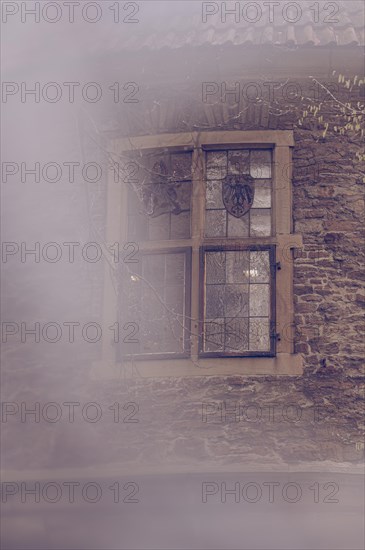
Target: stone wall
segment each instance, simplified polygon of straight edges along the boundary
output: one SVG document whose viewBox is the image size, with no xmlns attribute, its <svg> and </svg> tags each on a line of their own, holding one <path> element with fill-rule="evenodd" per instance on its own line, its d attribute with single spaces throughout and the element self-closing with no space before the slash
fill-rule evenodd
<svg viewBox="0 0 365 550">
<path fill-rule="evenodd" d="M 300 99 L 290 105 L 282 98 L 271 103 L 250 101 L 245 105 L 231 106 L 227 117 L 227 105 L 219 103 L 201 105 L 198 84 L 191 92 L 196 102 L 176 97 L 156 109 L 153 102 L 158 90 L 152 90 L 144 105 L 145 113 L 138 117 L 146 123 L 133 133 L 136 119 L 125 111 L 120 114 L 123 132 L 132 134 L 204 129 L 294 129 L 295 143 L 293 154 L 293 205 L 294 231 L 303 234 L 303 249 L 296 250 L 294 283 L 295 301 L 295 351 L 304 357 L 304 373 L 303 377 L 196 377 L 189 379 L 141 379 L 137 375 L 127 379 L 122 376 L 113 382 L 92 380 L 89 374 L 92 361 L 100 357 L 100 349 L 94 348 L 77 354 L 58 349 L 58 354 L 52 354 L 52 370 L 45 363 L 34 377 L 40 385 L 29 390 L 20 387 L 24 372 L 11 371 L 12 360 L 7 378 L 14 400 L 45 399 L 44 387 L 51 388 L 48 401 L 98 402 L 103 410 L 103 419 L 94 423 L 80 419 L 73 424 L 66 422 L 55 424 L 43 422 L 29 430 L 28 425 L 8 422 L 5 427 L 30 444 L 21 455 L 15 453 L 7 458 L 9 466 L 23 468 L 84 467 L 99 464 L 140 464 L 145 467 L 203 467 L 207 463 L 218 469 L 250 462 L 291 462 L 321 460 L 359 462 L 364 454 L 355 444 L 361 441 L 364 426 L 361 366 L 364 349 L 361 340 L 363 293 L 362 201 L 360 163 L 355 155 L 360 149 L 359 137 L 350 132 L 340 137 L 331 126 L 323 138 L 323 125 L 311 117 L 299 124 L 305 102 Z M 329 99 L 325 108 L 327 118 L 338 125 L 338 103 Z M 121 403 L 121 417 L 114 423 L 112 406 L 116 402 Z M 64 357 L 68 366 L 60 372 L 56 368 Z M 42 349 L 38 346 L 36 356 L 41 357 Z M 34 441 L 40 452 L 34 455 Z M 131 421 L 127 417 L 131 411 L 135 413 Z M 162 115 L 167 108 L 169 115 Z"/>
<path fill-rule="evenodd" d="M 160 119 L 157 114 L 144 119 L 155 121 L 146 133 L 182 130 L 211 129 L 293 129 L 295 141 L 293 153 L 293 205 L 294 231 L 303 234 L 303 248 L 295 251 L 294 293 L 295 297 L 295 352 L 302 354 L 304 361 L 304 375 L 298 378 L 272 377 L 198 377 L 191 379 L 155 379 L 139 380 L 137 370 L 135 379 L 122 382 L 116 392 L 114 384 L 93 384 L 95 395 L 102 403 L 117 396 L 122 403 L 133 401 L 139 405 L 139 423 L 127 426 L 126 439 L 122 436 L 123 444 L 111 433 L 106 454 L 115 461 L 122 457 L 129 460 L 137 459 L 146 464 L 212 463 L 223 469 L 226 465 L 250 462 L 294 462 L 306 460 L 361 461 L 363 453 L 355 444 L 361 441 L 364 427 L 362 363 L 364 348 L 361 337 L 363 294 L 363 253 L 362 240 L 363 206 L 361 165 L 356 155 L 360 148 L 360 138 L 349 131 L 343 137 L 333 131 L 333 125 L 340 125 L 339 104 L 325 93 L 325 120 L 330 122 L 329 130 L 323 138 L 323 125 L 312 116 L 298 125 L 306 102 L 299 99 L 288 104 L 283 97 L 270 104 L 251 102 L 233 107 L 227 118 L 227 105 L 215 101 L 199 109 L 198 102 L 190 102 L 188 111 L 184 100 L 175 101 L 170 117 L 162 115 L 164 106 L 160 105 Z M 299 82 L 304 96 L 312 98 L 309 78 Z M 337 98 L 341 101 L 349 101 L 348 91 L 338 88 Z M 355 89 L 351 100 L 355 103 L 361 98 Z"/>
</svg>

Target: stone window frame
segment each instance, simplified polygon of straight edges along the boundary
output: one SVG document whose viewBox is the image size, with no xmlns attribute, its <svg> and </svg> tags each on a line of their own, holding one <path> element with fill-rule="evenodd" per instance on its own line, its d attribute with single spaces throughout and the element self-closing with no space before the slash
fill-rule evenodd
<svg viewBox="0 0 365 550">
<path fill-rule="evenodd" d="M 302 235 L 292 233 L 293 225 L 292 216 L 291 161 L 294 144 L 293 132 L 288 130 L 238 131 L 209 131 L 169 134 L 163 134 L 112 139 L 108 148 L 113 158 L 121 158 L 122 154 L 141 149 L 159 149 L 192 150 L 194 171 L 191 238 L 159 242 L 153 241 L 143 243 L 143 250 L 169 249 L 187 247 L 192 247 L 191 316 L 195 321 L 191 330 L 199 330 L 199 299 L 201 246 L 227 246 L 227 238 L 206 238 L 204 234 L 205 202 L 204 150 L 234 147 L 263 147 L 273 149 L 272 199 L 272 237 L 229 238 L 229 244 L 236 247 L 253 245 L 274 246 L 276 253 L 276 279 L 275 308 L 277 339 L 275 356 L 219 357 L 209 357 L 199 356 L 199 338 L 193 340 L 190 357 L 166 360 L 150 358 L 138 361 L 123 359 L 124 372 L 133 376 L 133 371 L 138 370 L 138 377 L 169 377 L 219 375 L 274 375 L 297 376 L 303 373 L 302 355 L 294 353 L 293 250 L 302 246 Z M 127 243 L 127 185 L 116 184 L 113 166 L 109 166 L 107 201 L 107 226 L 106 237 L 107 243 Z M 108 330 L 103 330 L 103 344 L 102 359 L 96 365 L 95 375 L 102 378 L 120 376 L 121 363 L 116 361 L 117 353 Z M 117 305 L 108 266 L 105 267 L 103 326 L 108 327 L 118 319 Z"/>
</svg>

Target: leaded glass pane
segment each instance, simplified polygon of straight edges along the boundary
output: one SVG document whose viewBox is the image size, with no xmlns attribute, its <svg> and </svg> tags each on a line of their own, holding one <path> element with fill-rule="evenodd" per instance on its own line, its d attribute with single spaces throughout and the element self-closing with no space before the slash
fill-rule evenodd
<svg viewBox="0 0 365 550">
<path fill-rule="evenodd" d="M 252 207 L 253 209 L 258 208 L 271 208 L 271 184 L 270 180 L 255 180 L 255 192 L 254 199 Z"/>
<path fill-rule="evenodd" d="M 220 284 L 225 283 L 226 279 L 226 252 L 218 252 L 216 253 L 208 254 L 206 257 L 206 282 L 209 284 Z"/>
<path fill-rule="evenodd" d="M 248 294 L 248 285 L 228 284 L 225 287 L 224 300 L 225 298 L 225 306 L 224 310 L 225 314 L 225 317 L 244 317 L 248 315 L 248 305 L 249 301 Z"/>
<path fill-rule="evenodd" d="M 207 180 L 206 187 L 206 207 L 209 211 L 209 209 L 223 209 L 224 207 L 222 196 L 222 182 L 219 180 Z"/>
<path fill-rule="evenodd" d="M 270 150 L 251 150 L 250 167 L 250 173 L 252 177 L 259 179 L 266 179 L 271 178 L 271 154 Z"/>
<path fill-rule="evenodd" d="M 220 317 L 224 317 L 225 305 L 225 285 L 207 285 L 206 290 L 206 310 L 205 308 L 206 319 L 212 319 Z"/>
<path fill-rule="evenodd" d="M 236 218 L 228 213 L 227 212 L 228 220 L 228 237 L 249 237 L 249 212 L 241 218 Z"/>
<path fill-rule="evenodd" d="M 228 352 L 243 352 L 248 350 L 249 334 L 249 320 L 246 318 L 235 318 L 231 319 L 227 318 L 225 324 L 225 350 Z"/>
<path fill-rule="evenodd" d="M 222 318 L 218 318 L 216 319 L 205 323 L 204 328 L 204 332 L 205 336 L 204 341 L 205 351 L 210 352 L 222 352 L 224 349 L 224 342 L 225 336 L 224 319 Z"/>
<path fill-rule="evenodd" d="M 220 180 L 224 178 L 227 174 L 227 151 L 213 151 L 211 152 L 207 152 L 206 157 L 206 173 L 207 179 L 211 179 Z"/>
<path fill-rule="evenodd" d="M 227 277 L 226 279 L 227 283 L 249 283 L 249 260 L 250 260 L 248 251 L 237 250 L 235 251 L 229 251 L 225 252 L 226 258 L 226 269 Z"/>
<path fill-rule="evenodd" d="M 270 352 L 270 345 L 269 330 L 271 315 L 271 277 L 270 254 L 269 250 L 232 250 L 212 251 L 206 250 L 204 254 L 205 258 L 205 271 L 204 306 L 205 315 L 204 322 L 203 351 L 208 352 L 225 352 L 229 354 L 246 354 L 250 352 Z M 219 334 L 219 329 L 225 334 L 222 339 Z M 208 334 L 208 330 L 210 343 L 207 342 Z"/>
<path fill-rule="evenodd" d="M 226 218 L 227 214 L 225 210 L 207 210 L 206 213 L 206 237 L 226 237 Z"/>
<path fill-rule="evenodd" d="M 270 326 L 268 318 L 250 318 L 249 335 L 249 347 L 250 351 L 268 351 L 270 348 L 270 331 L 269 326 Z"/>
<path fill-rule="evenodd" d="M 229 150 L 228 153 L 228 173 L 233 174 L 250 174 L 250 169 L 249 150 Z"/>
<path fill-rule="evenodd" d="M 250 236 L 271 236 L 271 210 L 267 209 L 251 209 L 250 214 L 251 228 L 250 232 Z"/>
<path fill-rule="evenodd" d="M 269 284 L 250 284 L 250 294 L 249 298 L 250 306 L 250 317 L 264 317 L 269 316 Z"/>
<path fill-rule="evenodd" d="M 270 262 L 269 255 L 267 251 L 250 251 L 250 282 L 255 283 L 268 283 L 270 276 Z"/>
<path fill-rule="evenodd" d="M 210 151 L 206 153 L 206 202 L 205 235 L 212 238 L 217 237 L 252 237 L 271 236 L 272 183 L 271 178 L 272 150 L 268 149 L 230 149 L 219 151 Z"/>
</svg>

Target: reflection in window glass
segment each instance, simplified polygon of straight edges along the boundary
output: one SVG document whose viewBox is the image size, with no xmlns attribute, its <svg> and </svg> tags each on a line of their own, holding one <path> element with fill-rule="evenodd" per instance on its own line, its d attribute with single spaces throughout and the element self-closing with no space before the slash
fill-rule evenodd
<svg viewBox="0 0 365 550">
<path fill-rule="evenodd" d="M 123 282 L 121 311 L 123 324 L 130 322 L 138 324 L 138 342 L 128 343 L 122 342 L 122 355 L 181 354 L 185 352 L 187 331 L 186 291 L 188 291 L 186 271 L 186 253 L 174 252 L 166 254 L 141 254 L 138 269 L 129 273 Z"/>
<path fill-rule="evenodd" d="M 132 156 L 130 165 L 134 167 L 133 178 L 128 178 L 128 231 L 129 239 L 146 241 L 178 239 L 190 238 L 192 181 L 192 152 L 167 153 L 159 151 L 154 151 Z"/>
</svg>

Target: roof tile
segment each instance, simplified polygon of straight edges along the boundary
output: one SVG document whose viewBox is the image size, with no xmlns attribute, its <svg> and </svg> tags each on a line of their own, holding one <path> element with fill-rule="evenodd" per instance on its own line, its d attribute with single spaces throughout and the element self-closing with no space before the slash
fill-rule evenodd
<svg viewBox="0 0 365 550">
<path fill-rule="evenodd" d="M 131 50 L 173 48 L 188 46 L 196 47 L 206 45 L 221 46 L 227 43 L 238 45 L 253 44 L 257 45 L 273 43 L 279 45 L 291 47 L 339 45 L 364 45 L 364 3 L 360 0 L 338 0 L 334 3 L 321 0 L 313 4 L 313 0 L 300 0 L 301 13 L 298 21 L 291 24 L 284 20 L 295 16 L 289 10 L 283 14 L 283 10 L 279 8 L 274 14 L 274 23 L 269 22 L 269 3 L 262 0 L 254 2 L 261 5 L 262 15 L 256 22 L 248 22 L 243 18 L 237 23 L 231 14 L 224 23 L 220 12 L 209 17 L 204 24 L 202 20 L 200 2 L 162 2 L 167 9 L 155 9 L 148 15 L 147 20 L 138 29 L 134 28 L 132 40 L 126 31 L 119 37 L 117 49 L 114 41 L 109 37 L 109 49 Z M 332 4 L 339 9 L 331 12 Z M 315 12 L 315 5 L 319 5 L 319 12 Z M 175 11 L 171 14 L 171 5 Z"/>
</svg>

